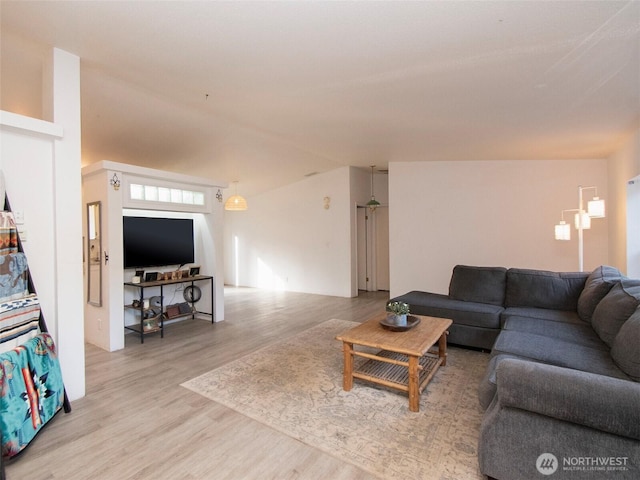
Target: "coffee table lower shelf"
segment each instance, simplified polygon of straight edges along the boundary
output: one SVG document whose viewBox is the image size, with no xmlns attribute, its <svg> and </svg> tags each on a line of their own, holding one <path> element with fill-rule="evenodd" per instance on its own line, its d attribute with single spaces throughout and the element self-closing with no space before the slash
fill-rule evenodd
<svg viewBox="0 0 640 480">
<path fill-rule="evenodd" d="M 374 355 L 365 355 L 370 359 L 353 371 L 353 377 L 379 384 L 392 388 L 407 392 L 409 391 L 409 369 L 408 356 L 400 353 L 392 352 L 383 350 Z M 418 387 L 420 394 L 432 378 L 436 371 L 443 362 L 442 358 L 437 355 L 428 353 L 418 359 Z M 358 356 L 364 356 L 361 352 L 353 352 Z"/>
</svg>

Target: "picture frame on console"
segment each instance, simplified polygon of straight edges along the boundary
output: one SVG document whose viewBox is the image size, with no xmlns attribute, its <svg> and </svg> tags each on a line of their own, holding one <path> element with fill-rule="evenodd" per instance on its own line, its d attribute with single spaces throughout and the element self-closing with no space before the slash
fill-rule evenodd
<svg viewBox="0 0 640 480">
<path fill-rule="evenodd" d="M 144 278 L 145 282 L 149 282 L 156 281 L 158 278 L 158 272 L 146 272 Z"/>
<path fill-rule="evenodd" d="M 137 270 L 136 269 L 135 274 L 132 278 L 132 283 L 140 283 L 144 278 L 144 270 Z"/>
<path fill-rule="evenodd" d="M 191 277 L 196 276 L 200 274 L 200 266 L 194 266 L 189 268 L 189 276 Z"/>
</svg>

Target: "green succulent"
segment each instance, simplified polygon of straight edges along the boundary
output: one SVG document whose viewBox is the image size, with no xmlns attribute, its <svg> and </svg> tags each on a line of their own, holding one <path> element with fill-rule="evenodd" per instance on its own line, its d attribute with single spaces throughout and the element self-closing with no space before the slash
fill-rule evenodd
<svg viewBox="0 0 640 480">
<path fill-rule="evenodd" d="M 389 302 L 386 307 L 386 310 L 397 315 L 410 314 L 410 308 L 408 304 L 403 302 L 399 302 Z"/>
</svg>

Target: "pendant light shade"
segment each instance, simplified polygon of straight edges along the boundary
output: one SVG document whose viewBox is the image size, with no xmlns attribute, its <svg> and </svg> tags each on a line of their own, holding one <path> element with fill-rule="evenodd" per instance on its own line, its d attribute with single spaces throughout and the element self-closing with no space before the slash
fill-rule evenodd
<svg viewBox="0 0 640 480">
<path fill-rule="evenodd" d="M 249 209 L 246 200 L 242 196 L 238 195 L 234 195 L 229 197 L 225 204 L 225 210 L 234 211 L 243 211 Z"/>
<path fill-rule="evenodd" d="M 375 211 L 377 207 L 381 205 L 375 198 L 374 191 L 374 171 L 375 165 L 371 165 L 371 200 L 367 202 L 366 206 L 368 207 L 371 212 Z"/>
<path fill-rule="evenodd" d="M 605 204 L 604 200 L 596 196 L 593 200 L 589 201 L 587 205 L 587 209 L 589 217 L 594 218 L 605 218 Z"/>
<path fill-rule="evenodd" d="M 555 224 L 555 239 L 558 240 L 570 240 L 570 225 L 568 224 L 564 221 L 560 221 L 559 224 Z"/>
<path fill-rule="evenodd" d="M 369 201 L 368 201 L 366 205 L 368 206 L 371 211 L 375 211 L 376 208 L 381 205 L 380 202 L 378 202 L 372 195 L 372 199 Z"/>
<path fill-rule="evenodd" d="M 229 197 L 225 203 L 225 210 L 232 211 L 244 211 L 248 209 L 248 205 L 245 198 L 237 194 L 237 181 L 234 181 L 235 189 L 235 194 Z"/>
<path fill-rule="evenodd" d="M 591 227 L 591 218 L 583 209 L 580 213 L 576 213 L 574 216 L 575 228 L 578 229 L 580 228 L 580 218 L 582 218 L 582 229 L 590 229 Z"/>
</svg>

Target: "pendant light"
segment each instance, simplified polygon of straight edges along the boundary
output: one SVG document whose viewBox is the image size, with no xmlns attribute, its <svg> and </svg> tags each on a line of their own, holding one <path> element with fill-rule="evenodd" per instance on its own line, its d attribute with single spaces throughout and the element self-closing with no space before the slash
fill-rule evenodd
<svg viewBox="0 0 640 480">
<path fill-rule="evenodd" d="M 374 191 L 374 171 L 375 165 L 371 165 L 371 200 L 367 202 L 366 206 L 368 207 L 371 212 L 375 211 L 377 207 L 381 205 L 375 198 Z"/>
<path fill-rule="evenodd" d="M 235 194 L 229 197 L 225 203 L 225 210 L 232 211 L 244 211 L 248 209 L 247 202 L 245 198 L 237 194 L 237 185 L 238 181 L 234 181 L 235 188 L 234 190 Z"/>
</svg>

